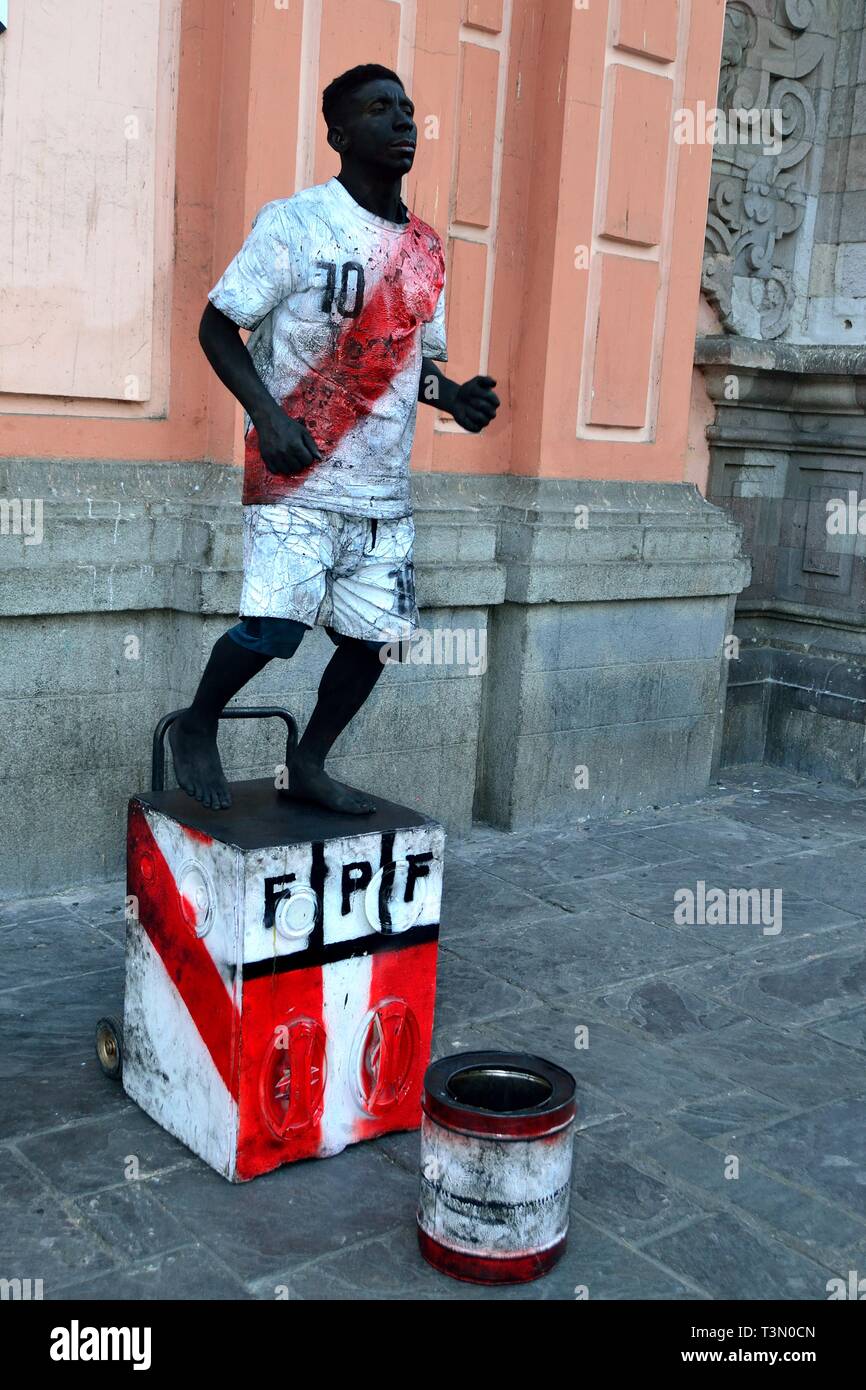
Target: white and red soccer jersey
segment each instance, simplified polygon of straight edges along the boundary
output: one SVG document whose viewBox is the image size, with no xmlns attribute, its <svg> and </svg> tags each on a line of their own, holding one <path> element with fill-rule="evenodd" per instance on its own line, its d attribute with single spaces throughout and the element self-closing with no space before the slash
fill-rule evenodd
<svg viewBox="0 0 866 1390">
<path fill-rule="evenodd" d="M 243 503 L 262 504 L 289 501 L 360 516 L 394 519 L 410 513 L 409 462 L 415 431 L 422 356 L 447 361 L 445 321 L 445 263 L 441 239 L 433 229 L 410 212 L 405 225 L 386 221 L 359 205 L 337 177 L 261 208 L 248 238 L 209 296 L 212 304 L 241 327 L 253 330 L 247 345 L 262 381 L 291 417 L 303 420 L 324 457 L 299 476 L 270 474 L 261 458 L 256 431 L 247 418 Z"/>
</svg>

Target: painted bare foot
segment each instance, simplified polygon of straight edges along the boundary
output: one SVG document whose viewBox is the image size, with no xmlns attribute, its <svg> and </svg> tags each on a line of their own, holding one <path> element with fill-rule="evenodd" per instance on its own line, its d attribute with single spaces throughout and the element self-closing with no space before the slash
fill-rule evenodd
<svg viewBox="0 0 866 1390">
<path fill-rule="evenodd" d="M 210 809 L 227 809 L 233 800 L 223 772 L 216 736 L 218 724 L 198 719 L 188 710 L 170 725 L 168 733 L 178 785 L 189 795 Z"/>
<path fill-rule="evenodd" d="M 333 779 L 319 766 L 297 755 L 290 766 L 288 796 L 293 799 L 312 801 L 331 810 L 351 814 L 368 814 L 376 809 L 375 804 L 370 798 Z"/>
</svg>

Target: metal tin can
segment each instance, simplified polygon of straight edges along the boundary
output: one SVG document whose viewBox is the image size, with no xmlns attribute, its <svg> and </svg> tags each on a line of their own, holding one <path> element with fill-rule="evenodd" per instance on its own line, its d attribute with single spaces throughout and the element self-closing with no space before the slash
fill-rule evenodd
<svg viewBox="0 0 866 1390">
<path fill-rule="evenodd" d="M 484 1284 L 527 1282 L 546 1273 L 564 1253 L 567 1236 L 575 1111 L 575 1079 L 563 1068 L 530 1054 L 475 1050 L 441 1059 L 427 1069 L 422 1100 L 421 1167 L 418 1233 L 421 1254 L 439 1270 L 459 1279 Z"/>
</svg>

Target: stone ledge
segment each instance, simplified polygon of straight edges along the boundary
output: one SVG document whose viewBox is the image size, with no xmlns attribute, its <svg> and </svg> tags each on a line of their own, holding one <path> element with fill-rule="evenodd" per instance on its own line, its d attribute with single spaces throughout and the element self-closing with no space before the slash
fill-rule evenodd
<svg viewBox="0 0 866 1390">
<path fill-rule="evenodd" d="M 866 630 L 866 613 L 858 617 L 849 610 L 834 608 L 828 605 L 823 606 L 793 602 L 774 597 L 767 599 L 750 598 L 737 606 L 737 619 L 762 618 L 768 620 L 778 619 L 787 622 L 818 628 L 836 629 L 841 628 L 862 636 Z"/>
<path fill-rule="evenodd" d="M 531 604 L 653 599 L 660 598 L 691 598 L 738 593 L 748 581 L 750 569 L 746 559 L 721 564 L 705 563 L 662 564 L 654 563 L 576 565 L 529 565 L 509 564 L 505 595 L 508 602 Z"/>
<path fill-rule="evenodd" d="M 230 615 L 237 612 L 242 580 L 241 568 L 205 568 L 178 563 L 161 565 L 135 564 L 98 565 L 81 563 L 0 570 L 0 615 L 9 616 L 156 610 L 169 609 L 177 612 Z M 418 571 L 418 603 L 424 609 L 450 607 L 487 607 L 501 603 L 505 595 L 505 574 L 500 564 L 455 565 L 434 564 Z"/>
<path fill-rule="evenodd" d="M 828 448 L 852 446 L 853 437 L 862 437 L 866 403 L 866 347 L 775 343 L 725 336 L 710 336 L 697 339 L 695 362 L 703 372 L 708 394 L 718 409 L 718 419 L 707 431 L 710 441 L 742 440 L 760 448 L 762 443 L 770 445 L 770 433 L 781 430 L 795 442 L 799 433 L 811 444 L 819 442 L 808 437 L 812 431 L 821 431 L 821 444 Z M 794 412 L 799 425 L 777 424 L 773 418 Z M 737 380 L 737 398 L 730 398 L 730 377 Z M 805 423 L 809 414 L 816 418 L 811 428 Z M 826 431 L 833 430 L 834 438 L 831 443 Z"/>
<path fill-rule="evenodd" d="M 727 334 L 698 336 L 696 343 L 695 361 L 698 366 L 729 366 L 761 371 L 807 376 L 812 375 L 866 378 L 866 345 L 806 344 L 758 340 Z"/>
<path fill-rule="evenodd" d="M 726 513 L 705 500 L 693 485 L 427 473 L 415 473 L 411 482 L 418 534 L 416 558 L 421 607 L 487 607 L 505 602 L 540 603 L 716 595 L 738 592 L 748 580 L 748 563 L 739 553 L 740 530 Z M 0 497 L 43 498 L 46 541 L 28 546 L 25 536 L 0 536 L 0 612 L 10 615 L 168 609 L 182 612 L 235 613 L 241 582 L 240 472 L 233 467 L 203 463 L 146 463 L 7 460 L 0 462 Z M 586 508 L 586 528 L 575 526 L 576 508 Z"/>
<path fill-rule="evenodd" d="M 813 654 L 768 647 L 743 647 L 738 660 L 729 674 L 729 688 L 766 683 L 785 687 L 795 696 L 800 707 L 809 709 L 813 713 L 863 724 L 866 720 L 866 667 Z"/>
</svg>

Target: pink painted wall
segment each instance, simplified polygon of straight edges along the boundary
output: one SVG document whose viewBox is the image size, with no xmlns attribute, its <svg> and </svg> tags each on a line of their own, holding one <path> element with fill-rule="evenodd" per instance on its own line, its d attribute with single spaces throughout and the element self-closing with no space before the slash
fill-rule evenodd
<svg viewBox="0 0 866 1390">
<path fill-rule="evenodd" d="M 23 393 L 19 361 L 5 382 L 0 353 L 0 453 L 8 455 L 240 461 L 240 413 L 210 372 L 196 343 L 197 324 L 208 290 L 239 244 L 260 204 L 338 172 L 319 114 L 321 89 L 333 75 L 361 60 L 396 66 L 416 99 L 420 151 L 404 197 L 447 240 L 450 374 L 461 377 L 487 370 L 498 379 L 503 408 L 494 426 L 478 437 L 422 407 L 413 466 L 420 469 L 673 480 L 701 475 L 689 431 L 693 349 L 711 149 L 673 142 L 671 111 L 716 96 L 724 0 L 376 0 L 94 0 L 112 27 L 122 14 L 129 48 L 142 54 L 134 92 L 121 66 L 104 75 L 103 107 L 95 119 L 85 90 L 68 95 L 62 121 L 48 109 L 49 133 L 74 167 L 82 209 L 109 194 L 132 226 L 96 218 L 91 256 L 114 257 L 98 312 L 132 353 L 146 343 L 138 399 L 118 398 L 114 384 L 122 361 L 86 339 L 99 370 L 82 380 L 105 397 L 71 394 L 70 352 L 89 326 L 62 281 L 76 273 L 73 256 L 58 258 L 53 292 L 65 305 L 60 329 L 41 339 L 46 292 L 31 261 L 18 249 L 11 259 L 19 324 L 23 324 L 34 391 Z M 38 156 L 28 130 L 24 79 L 38 76 L 44 94 L 64 71 L 68 56 L 61 31 L 39 26 L 13 4 L 9 32 L 0 39 L 1 116 L 20 130 L 19 163 Z M 128 166 L 124 117 L 137 111 L 143 119 L 133 169 Z M 137 288 L 129 332 L 129 276 Z"/>
</svg>

